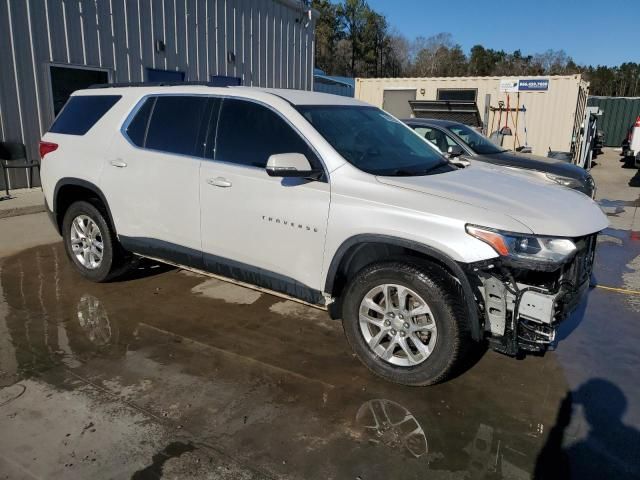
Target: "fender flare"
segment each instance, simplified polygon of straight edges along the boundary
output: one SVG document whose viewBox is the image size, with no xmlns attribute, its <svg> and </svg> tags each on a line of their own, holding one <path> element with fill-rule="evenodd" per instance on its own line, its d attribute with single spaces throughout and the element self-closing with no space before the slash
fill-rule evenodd
<svg viewBox="0 0 640 480">
<path fill-rule="evenodd" d="M 115 234 L 117 235 L 116 227 L 112 216 L 110 208 L 105 196 L 99 187 L 88 181 L 73 177 L 65 177 L 58 180 L 54 189 L 52 211 L 57 223 L 58 230 L 60 230 L 61 219 L 59 218 L 59 212 L 57 211 L 58 199 L 58 195 L 63 186 L 79 186 L 91 191 L 98 197 L 104 206 L 107 214 L 109 223 L 113 229 Z"/>
<path fill-rule="evenodd" d="M 397 246 L 413 250 L 442 263 L 451 271 L 460 284 L 464 295 L 470 323 L 472 338 L 478 341 L 482 339 L 478 309 L 470 282 L 460 264 L 446 254 L 432 247 L 410 240 L 392 236 L 379 234 L 360 234 L 349 238 L 342 243 L 336 251 L 328 269 L 326 278 L 324 292 L 332 293 L 338 269 L 347 252 L 353 247 L 362 243 L 376 243 Z"/>
</svg>

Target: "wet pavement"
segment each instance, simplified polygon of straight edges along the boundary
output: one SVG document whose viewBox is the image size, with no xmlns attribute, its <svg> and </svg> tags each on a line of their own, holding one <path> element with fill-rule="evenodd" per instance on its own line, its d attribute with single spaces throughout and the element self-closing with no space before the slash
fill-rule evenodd
<svg viewBox="0 0 640 480">
<path fill-rule="evenodd" d="M 594 288 L 578 311 L 562 326 L 558 348 L 544 356 L 516 360 L 487 351 L 459 377 L 441 385 L 424 388 L 401 387 L 373 378 L 351 353 L 340 326 L 323 312 L 282 299 L 146 261 L 125 281 L 96 285 L 79 278 L 67 260 L 60 243 L 29 248 L 0 261 L 0 478 L 190 478 L 415 479 L 640 478 L 640 295 L 635 294 L 640 276 L 640 238 L 632 231 L 636 206 L 625 195 L 640 197 L 640 188 L 611 186 L 627 173 L 612 162 L 595 168 L 605 173 L 599 194 L 605 202 L 628 202 L 604 207 L 616 222 L 601 239 L 595 269 L 596 284 L 620 290 Z"/>
</svg>

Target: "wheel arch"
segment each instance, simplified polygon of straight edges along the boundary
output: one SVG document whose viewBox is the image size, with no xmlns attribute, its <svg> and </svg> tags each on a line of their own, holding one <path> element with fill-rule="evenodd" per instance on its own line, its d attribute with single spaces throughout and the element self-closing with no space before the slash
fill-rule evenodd
<svg viewBox="0 0 640 480">
<path fill-rule="evenodd" d="M 82 179 L 71 177 L 60 178 L 56 185 L 54 190 L 52 210 L 54 223 L 58 230 L 58 234 L 62 232 L 62 224 L 65 212 L 72 203 L 79 200 L 83 200 L 95 203 L 96 198 L 100 205 L 94 205 L 98 208 L 102 207 L 110 226 L 117 236 L 116 227 L 106 198 L 100 188 L 93 183 Z"/>
<path fill-rule="evenodd" d="M 438 264 L 442 267 L 459 282 L 463 293 L 471 326 L 472 338 L 477 341 L 481 340 L 481 330 L 478 309 L 470 282 L 462 268 L 457 262 L 448 255 L 435 248 L 411 240 L 380 234 L 359 234 L 344 241 L 336 251 L 327 272 L 324 291 L 334 296 L 339 297 L 344 287 L 341 283 L 345 280 L 342 275 L 353 273 L 361 268 L 356 259 L 361 255 L 364 249 L 370 249 L 367 253 L 373 260 L 364 263 L 362 267 L 377 261 L 388 259 L 388 255 L 402 255 L 406 257 L 415 257 Z M 355 267 L 351 269 L 352 263 L 356 263 Z M 335 311 L 331 314 L 335 316 Z"/>
</svg>

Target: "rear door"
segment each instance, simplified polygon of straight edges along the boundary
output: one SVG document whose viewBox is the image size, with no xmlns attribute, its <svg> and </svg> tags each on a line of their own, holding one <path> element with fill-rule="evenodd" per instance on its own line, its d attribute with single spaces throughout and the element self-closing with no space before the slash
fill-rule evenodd
<svg viewBox="0 0 640 480">
<path fill-rule="evenodd" d="M 208 122 L 214 100 L 206 96 L 174 95 L 159 95 L 144 98 L 134 110 L 108 155 L 102 178 L 102 188 L 109 202 L 120 240 L 124 246 L 136 252 L 160 257 L 188 265 L 199 264 L 201 259 L 200 241 L 199 172 Z"/>
<path fill-rule="evenodd" d="M 415 100 L 416 100 L 416 89 L 389 89 L 383 91 L 383 110 L 384 110 L 398 118 L 408 118 L 412 116 L 413 112 L 409 102 Z"/>
<path fill-rule="evenodd" d="M 200 180 L 202 243 L 206 268 L 215 273 L 288 294 L 312 302 L 318 302 L 325 235 L 329 209 L 330 192 L 328 180 L 310 181 L 299 178 L 277 178 L 268 176 L 265 169 L 268 156 L 278 153 L 302 153 L 316 166 L 322 167 L 315 153 L 299 133 L 288 121 L 267 106 L 249 100 L 225 98 L 219 116 L 214 158 L 210 140 L 205 160 L 202 164 Z"/>
</svg>

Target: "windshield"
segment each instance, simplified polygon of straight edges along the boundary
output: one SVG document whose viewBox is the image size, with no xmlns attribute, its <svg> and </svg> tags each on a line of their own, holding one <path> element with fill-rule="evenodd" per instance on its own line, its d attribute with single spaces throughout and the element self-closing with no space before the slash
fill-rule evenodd
<svg viewBox="0 0 640 480">
<path fill-rule="evenodd" d="M 465 125 L 455 125 L 447 127 L 448 129 L 462 139 L 467 146 L 477 154 L 493 154 L 506 151 L 506 150 L 498 146 L 486 137 L 475 130 Z"/>
<path fill-rule="evenodd" d="M 336 105 L 308 106 L 297 106 L 300 112 L 313 126 L 349 163 L 370 174 L 386 176 L 409 176 L 441 173 L 455 169 L 433 146 L 399 121 L 378 108 L 362 106 L 340 106 Z"/>
</svg>

